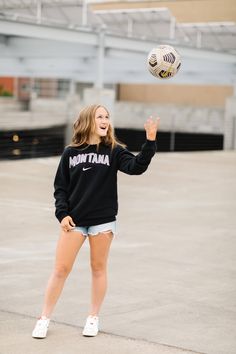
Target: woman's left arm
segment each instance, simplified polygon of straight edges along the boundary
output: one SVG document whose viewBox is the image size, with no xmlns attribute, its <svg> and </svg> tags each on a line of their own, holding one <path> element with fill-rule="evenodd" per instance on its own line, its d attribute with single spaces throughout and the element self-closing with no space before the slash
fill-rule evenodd
<svg viewBox="0 0 236 354">
<path fill-rule="evenodd" d="M 137 175 L 141 174 L 146 171 L 150 162 L 156 151 L 156 136 L 159 124 L 159 117 L 154 120 L 150 117 L 144 125 L 146 132 L 146 136 L 147 140 L 143 146 L 139 154 L 135 155 L 130 152 L 126 149 L 120 149 L 118 156 L 118 169 L 123 172 L 127 174 L 133 175 Z"/>
</svg>

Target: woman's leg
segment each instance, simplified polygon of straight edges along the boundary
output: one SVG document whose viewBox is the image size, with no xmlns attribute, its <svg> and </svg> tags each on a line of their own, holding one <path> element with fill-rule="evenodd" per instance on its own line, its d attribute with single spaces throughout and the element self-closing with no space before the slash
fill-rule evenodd
<svg viewBox="0 0 236 354">
<path fill-rule="evenodd" d="M 90 250 L 90 259 L 92 275 L 92 287 L 91 302 L 90 315 L 98 315 L 101 305 L 105 296 L 106 291 L 107 287 L 107 261 L 110 247 L 113 237 L 113 232 L 105 233 L 100 233 L 96 236 L 89 236 Z"/>
<path fill-rule="evenodd" d="M 49 318 L 58 299 L 60 295 L 64 285 L 65 281 L 71 270 L 76 257 L 80 249 L 86 238 L 81 233 L 73 231 L 68 232 L 62 231 L 57 245 L 55 265 L 52 273 L 49 279 L 46 290 L 45 295 L 42 316 L 45 316 Z"/>
</svg>

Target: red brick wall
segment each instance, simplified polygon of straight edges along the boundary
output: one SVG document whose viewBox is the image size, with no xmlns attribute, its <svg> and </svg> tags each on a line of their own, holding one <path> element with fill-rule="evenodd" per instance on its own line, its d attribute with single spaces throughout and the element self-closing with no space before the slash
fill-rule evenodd
<svg viewBox="0 0 236 354">
<path fill-rule="evenodd" d="M 14 78 L 8 77 L 0 77 L 0 87 L 2 87 L 4 91 L 7 91 L 13 94 L 14 94 Z"/>
</svg>

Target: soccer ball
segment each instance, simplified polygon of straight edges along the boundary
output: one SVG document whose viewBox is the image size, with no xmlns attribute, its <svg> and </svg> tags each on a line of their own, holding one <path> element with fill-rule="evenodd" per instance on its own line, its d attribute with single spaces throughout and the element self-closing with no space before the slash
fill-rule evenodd
<svg viewBox="0 0 236 354">
<path fill-rule="evenodd" d="M 157 47 L 152 49 L 149 54 L 147 62 L 150 73 L 154 76 L 161 79 L 167 79 L 172 77 L 177 73 L 180 68 L 181 64 L 181 58 L 179 53 L 172 47 L 168 45 L 161 45 Z"/>
</svg>

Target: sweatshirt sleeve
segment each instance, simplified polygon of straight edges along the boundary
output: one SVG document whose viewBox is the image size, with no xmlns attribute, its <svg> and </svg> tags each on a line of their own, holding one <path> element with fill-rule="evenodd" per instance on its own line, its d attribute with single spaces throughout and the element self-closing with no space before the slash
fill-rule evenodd
<svg viewBox="0 0 236 354">
<path fill-rule="evenodd" d="M 54 186 L 55 210 L 55 215 L 59 222 L 65 217 L 69 215 L 68 212 L 68 198 L 67 196 L 69 185 L 70 180 L 69 175 L 69 162 L 68 149 L 65 149 L 61 157 L 60 162 L 58 166 L 54 181 Z"/>
<path fill-rule="evenodd" d="M 139 154 L 135 155 L 128 151 L 127 149 L 121 148 L 118 154 L 118 169 L 123 172 L 130 175 L 137 175 L 141 174 L 147 170 L 148 166 L 150 163 L 152 158 L 155 154 L 156 150 L 156 141 L 152 141 L 148 140 L 143 145 Z"/>
</svg>

